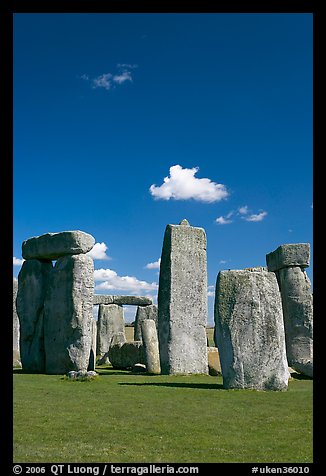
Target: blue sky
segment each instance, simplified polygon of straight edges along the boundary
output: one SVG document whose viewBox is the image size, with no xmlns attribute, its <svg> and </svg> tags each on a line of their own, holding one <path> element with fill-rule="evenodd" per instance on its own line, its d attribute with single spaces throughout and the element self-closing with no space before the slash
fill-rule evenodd
<svg viewBox="0 0 326 476">
<path fill-rule="evenodd" d="M 158 265 L 166 224 L 178 224 L 184 217 L 194 226 L 204 227 L 207 236 L 209 324 L 213 322 L 214 287 L 219 270 L 265 265 L 265 255 L 283 243 L 312 243 L 312 14 L 161 14 L 14 14 L 14 276 L 18 275 L 21 264 L 21 242 L 27 238 L 49 232 L 79 229 L 92 234 L 97 244 L 93 252 L 97 293 L 157 295 Z M 133 320 L 133 310 L 126 309 L 126 320 Z M 307 272 L 312 281 L 312 263 Z"/>
</svg>

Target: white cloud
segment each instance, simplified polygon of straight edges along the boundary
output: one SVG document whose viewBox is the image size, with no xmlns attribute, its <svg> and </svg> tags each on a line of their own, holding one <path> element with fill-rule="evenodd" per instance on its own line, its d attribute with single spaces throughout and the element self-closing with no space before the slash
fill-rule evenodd
<svg viewBox="0 0 326 476">
<path fill-rule="evenodd" d="M 239 214 L 243 215 L 247 214 L 249 210 L 248 211 L 248 207 L 246 204 L 245 206 L 239 207 L 238 211 L 239 213 Z"/>
<path fill-rule="evenodd" d="M 107 260 L 111 259 L 108 255 L 107 257 L 106 250 L 108 249 L 107 245 L 103 242 L 101 243 L 95 243 L 94 248 L 93 246 L 92 250 L 87 253 L 89 256 L 95 260 Z"/>
<path fill-rule="evenodd" d="M 133 81 L 132 74 L 131 70 L 139 66 L 135 64 L 117 64 L 117 72 L 110 72 L 104 73 L 94 78 L 90 78 L 89 74 L 83 73 L 79 78 L 86 81 L 90 81 L 90 83 L 93 89 L 102 88 L 106 90 L 110 90 L 116 87 L 116 85 L 120 85 L 127 81 L 131 82 Z"/>
<path fill-rule="evenodd" d="M 132 82 L 132 79 L 131 74 L 129 71 L 125 71 L 120 74 L 116 75 L 113 76 L 113 81 L 119 84 L 121 84 L 125 82 L 125 81 L 129 81 Z"/>
<path fill-rule="evenodd" d="M 192 199 L 203 202 L 212 203 L 227 198 L 229 194 L 224 185 L 216 183 L 207 178 L 196 178 L 195 175 L 199 170 L 198 166 L 190 169 L 184 168 L 179 165 L 174 165 L 169 168 L 170 176 L 164 178 L 164 182 L 160 187 L 153 184 L 150 187 L 150 193 L 157 199 L 170 200 L 168 199 L 183 200 Z"/>
<path fill-rule="evenodd" d="M 112 74 L 110 73 L 105 73 L 92 80 L 93 88 L 103 88 L 107 90 L 111 89 L 112 85 L 112 80 L 111 82 Z"/>
<path fill-rule="evenodd" d="M 224 225 L 232 223 L 232 220 L 228 219 L 228 218 L 221 216 L 217 218 L 216 217 L 215 222 L 218 223 L 220 225 Z"/>
<path fill-rule="evenodd" d="M 158 260 L 152 263 L 150 263 L 146 264 L 145 268 L 148 269 L 158 269 L 160 268 L 161 258 L 158 259 Z"/>
<path fill-rule="evenodd" d="M 227 262 L 227 260 L 221 260 L 220 259 L 219 264 L 226 264 Z"/>
<path fill-rule="evenodd" d="M 215 295 L 215 286 L 213 285 L 209 285 L 208 288 L 207 296 L 210 297 L 216 296 Z"/>
<path fill-rule="evenodd" d="M 21 266 L 25 260 L 23 259 L 19 259 L 15 257 L 13 257 L 13 265 L 16 266 Z"/>
<path fill-rule="evenodd" d="M 214 221 L 220 225 L 224 225 L 229 224 L 233 222 L 234 221 L 230 219 L 235 213 L 235 217 L 241 215 L 241 219 L 242 219 L 249 222 L 257 222 L 261 221 L 267 216 L 267 212 L 262 210 L 259 213 L 255 214 L 250 211 L 247 205 L 245 205 L 238 208 L 236 214 L 232 209 L 227 215 L 216 218 Z"/>
<path fill-rule="evenodd" d="M 128 292 L 128 293 L 135 294 L 143 293 L 144 291 L 151 292 L 156 292 L 158 288 L 158 284 L 154 282 L 153 283 L 149 283 L 145 281 L 138 280 L 136 277 L 128 276 L 119 276 L 114 270 L 108 269 L 100 269 L 94 271 L 94 278 L 96 282 L 102 281 L 101 283 L 95 286 L 95 290 L 112 290 Z"/>
<path fill-rule="evenodd" d="M 261 211 L 260 213 L 256 214 L 251 214 L 251 215 L 247 217 L 243 217 L 246 221 L 253 222 L 257 222 L 261 221 L 267 216 L 267 212 L 265 211 Z"/>
</svg>

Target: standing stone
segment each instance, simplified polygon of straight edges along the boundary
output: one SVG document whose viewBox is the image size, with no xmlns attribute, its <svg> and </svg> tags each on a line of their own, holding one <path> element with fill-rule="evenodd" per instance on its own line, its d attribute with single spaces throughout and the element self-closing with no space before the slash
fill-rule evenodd
<svg viewBox="0 0 326 476">
<path fill-rule="evenodd" d="M 91 348 L 89 360 L 88 371 L 95 371 L 96 363 L 96 355 L 97 335 L 97 324 L 96 320 L 92 317 L 91 324 L 91 335 L 92 339 L 91 342 Z"/>
<path fill-rule="evenodd" d="M 110 362 L 114 368 L 119 369 L 129 369 L 133 367 L 137 364 L 145 364 L 146 360 L 143 343 L 139 341 L 131 341 L 133 342 L 118 343 L 111 345 L 108 353 L 108 357 Z"/>
<path fill-rule="evenodd" d="M 146 364 L 147 372 L 153 374 L 161 374 L 159 351 L 159 346 L 156 325 L 155 321 L 151 319 L 146 319 L 142 321 L 141 327 L 143 340 L 143 342 L 146 360 Z"/>
<path fill-rule="evenodd" d="M 157 306 L 153 304 L 154 305 L 144 306 L 138 306 L 135 319 L 134 328 L 134 339 L 135 341 L 140 340 L 141 342 L 142 338 L 142 322 L 147 319 L 152 319 L 155 323 L 157 327 L 158 315 L 158 308 Z"/>
<path fill-rule="evenodd" d="M 274 270 L 277 277 L 282 299 L 287 355 L 289 366 L 295 370 L 310 377 L 313 377 L 313 298 L 311 290 L 311 283 L 305 271 L 305 267 L 309 266 L 310 256 L 310 249 L 309 244 L 304 244 L 291 244 L 283 245 L 267 255 L 266 259 L 269 270 Z"/>
<path fill-rule="evenodd" d="M 217 347 L 213 347 L 209 346 L 208 348 L 207 346 L 208 360 L 208 365 L 209 375 L 214 376 L 220 375 L 221 373 L 221 368 L 218 350 Z"/>
<path fill-rule="evenodd" d="M 47 284 L 52 268 L 52 262 L 43 262 L 35 259 L 24 261 L 18 276 L 18 288 L 16 304 L 20 327 L 20 354 L 22 366 L 24 370 L 35 372 L 45 372 L 44 329 L 44 302 Z"/>
<path fill-rule="evenodd" d="M 77 230 L 73 231 L 66 231 L 55 233 L 49 233 L 34 237 L 24 241 L 22 245 L 22 255 L 24 259 L 42 259 L 55 260 L 66 255 L 75 255 L 83 253 L 86 253 L 92 249 L 95 243 L 95 240 L 93 236 L 87 233 Z"/>
<path fill-rule="evenodd" d="M 87 372 L 91 348 L 92 336 L 91 330 L 94 284 L 94 267 L 92 258 L 84 254 L 59 257 L 50 275 L 45 302 L 45 323 L 44 327 L 46 360 L 46 372 L 50 374 L 65 374 L 71 370 Z"/>
<path fill-rule="evenodd" d="M 121 305 L 113 304 L 99 304 L 98 318 L 97 325 L 97 355 L 102 356 L 109 351 L 111 341 L 114 336 L 119 336 L 119 342 L 123 343 L 126 341 L 125 332 L 125 326 L 123 308 Z"/>
<path fill-rule="evenodd" d="M 281 298 L 275 274 L 264 270 L 252 268 L 251 270 L 237 270 L 221 271 L 217 277 L 214 312 L 215 318 L 215 342 L 218 347 L 223 378 L 223 384 L 225 388 L 250 388 L 260 390 L 287 390 L 289 374 L 286 356 L 285 340 Z"/>
<path fill-rule="evenodd" d="M 187 220 L 183 220 L 180 225 L 167 225 L 165 232 L 161 260 L 158 299 L 158 329 L 161 370 L 163 374 L 208 374 L 208 368 L 206 338 L 207 308 L 207 274 L 206 251 L 206 236 L 204 228 L 190 227 Z"/>
<path fill-rule="evenodd" d="M 18 289 L 18 282 L 16 278 L 13 278 L 13 350 L 19 352 L 19 321 L 17 313 L 16 304 L 16 300 Z"/>
</svg>

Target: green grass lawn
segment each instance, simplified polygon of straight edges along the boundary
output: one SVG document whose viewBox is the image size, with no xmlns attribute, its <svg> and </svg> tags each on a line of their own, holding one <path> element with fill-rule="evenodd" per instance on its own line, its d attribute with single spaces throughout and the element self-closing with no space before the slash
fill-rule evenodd
<svg viewBox="0 0 326 476">
<path fill-rule="evenodd" d="M 261 392 L 249 390 L 223 390 L 221 377 L 201 376 L 156 376 L 138 375 L 102 367 L 97 369 L 100 375 L 96 380 L 88 382 L 63 380 L 62 376 L 26 374 L 18 370 L 14 370 L 14 462 L 64 462 L 169 463 L 232 462 L 286 462 L 297 463 L 312 462 L 312 380 L 290 379 L 288 392 Z"/>
</svg>

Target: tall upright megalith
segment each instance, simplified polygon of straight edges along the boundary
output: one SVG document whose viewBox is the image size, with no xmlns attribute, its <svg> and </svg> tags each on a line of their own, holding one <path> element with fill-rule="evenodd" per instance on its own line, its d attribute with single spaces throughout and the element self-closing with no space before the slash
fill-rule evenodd
<svg viewBox="0 0 326 476">
<path fill-rule="evenodd" d="M 94 279 L 94 267 L 92 258 L 84 254 L 61 256 L 50 274 L 44 306 L 45 312 L 44 332 L 46 359 L 46 373 L 53 374 L 61 374 L 73 370 L 87 371 L 91 349 L 92 337 L 92 332 Z"/>
<path fill-rule="evenodd" d="M 206 235 L 204 229 L 190 226 L 187 220 L 183 220 L 179 225 L 167 225 L 164 237 L 161 259 L 158 298 L 158 330 L 161 372 L 165 374 L 208 374 L 208 368 L 206 331 L 207 315 L 207 276 Z"/>
<path fill-rule="evenodd" d="M 44 300 L 49 276 L 52 270 L 52 265 L 51 261 L 42 261 L 35 259 L 31 259 L 24 262 L 18 276 L 18 289 L 16 303 L 20 326 L 20 356 L 23 369 L 34 372 L 45 372 L 44 327 Z"/>
<path fill-rule="evenodd" d="M 289 365 L 295 370 L 311 377 L 313 376 L 313 298 L 311 290 L 311 283 L 304 269 L 309 266 L 310 258 L 310 246 L 306 243 L 288 244 L 282 245 L 272 252 L 266 255 L 267 266 L 270 271 L 274 271 L 277 277 L 282 299 L 287 355 Z"/>
<path fill-rule="evenodd" d="M 146 319 L 141 322 L 142 334 L 142 338 L 145 354 L 146 360 L 146 364 L 147 372 L 153 374 L 159 374 L 161 373 L 159 353 L 159 347 L 157 331 L 156 324 L 154 320 L 150 319 Z"/>
<path fill-rule="evenodd" d="M 55 233 L 49 233 L 25 240 L 22 245 L 22 255 L 25 260 L 18 277 L 17 309 L 20 325 L 20 338 L 21 360 L 23 369 L 36 372 L 59 373 L 65 373 L 71 370 L 79 370 L 86 371 L 90 360 L 91 342 L 91 325 L 94 290 L 94 269 L 92 257 L 85 255 L 95 245 L 95 239 L 87 233 L 78 230 Z M 54 268 L 51 260 L 57 260 Z"/>
<path fill-rule="evenodd" d="M 225 388 L 250 388 L 260 390 L 286 390 L 289 376 L 286 352 L 281 298 L 275 274 L 261 268 L 253 268 L 246 270 L 232 270 L 219 272 L 217 279 L 216 286 L 214 314 L 215 318 L 215 342 L 218 348 L 223 378 L 223 384 Z"/>
<path fill-rule="evenodd" d="M 13 278 L 13 350 L 14 356 L 13 360 L 16 361 L 16 360 L 20 360 L 20 350 L 19 337 L 20 333 L 19 328 L 19 321 L 17 313 L 16 305 L 16 301 L 18 289 L 18 280 L 15 278 Z"/>
<path fill-rule="evenodd" d="M 145 320 L 150 319 L 154 321 L 156 326 L 157 326 L 158 316 L 158 309 L 157 305 L 153 304 L 152 305 L 144 306 L 138 306 L 137 309 L 134 325 L 134 340 L 137 341 L 139 340 L 142 341 L 142 322 Z"/>
<path fill-rule="evenodd" d="M 111 341 L 114 336 L 119 336 L 119 342 L 123 343 L 126 341 L 125 334 L 125 330 L 124 311 L 122 305 L 114 304 L 99 304 L 98 316 L 97 325 L 97 355 L 103 356 L 105 354 L 109 351 Z"/>
</svg>

